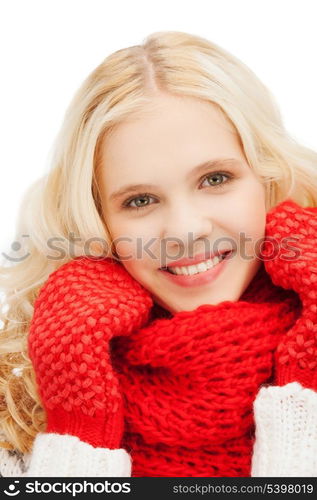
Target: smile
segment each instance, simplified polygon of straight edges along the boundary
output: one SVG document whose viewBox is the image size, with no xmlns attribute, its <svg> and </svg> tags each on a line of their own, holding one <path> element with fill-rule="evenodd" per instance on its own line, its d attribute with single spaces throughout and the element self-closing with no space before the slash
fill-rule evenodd
<svg viewBox="0 0 317 500">
<path fill-rule="evenodd" d="M 161 268 L 159 271 L 164 277 L 174 284 L 185 287 L 196 286 L 207 284 L 215 280 L 222 271 L 228 262 L 232 252 L 228 252 L 221 255 L 219 255 L 195 265 L 179 267 L 175 266 L 168 268 Z"/>
<path fill-rule="evenodd" d="M 224 254 L 220 256 L 215 256 L 213 259 L 209 259 L 196 265 L 194 265 L 178 267 L 167 268 L 168 271 L 174 274 L 181 275 L 192 275 L 202 273 L 214 267 L 219 264 L 220 261 L 224 259 L 225 255 Z"/>
</svg>

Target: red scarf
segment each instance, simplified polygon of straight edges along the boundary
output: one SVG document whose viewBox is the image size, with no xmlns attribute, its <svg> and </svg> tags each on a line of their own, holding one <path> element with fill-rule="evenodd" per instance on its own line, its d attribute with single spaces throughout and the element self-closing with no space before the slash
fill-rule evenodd
<svg viewBox="0 0 317 500">
<path fill-rule="evenodd" d="M 301 307 L 297 294 L 274 285 L 262 266 L 239 302 L 223 302 L 218 305 L 203 305 L 192 311 L 182 311 L 173 316 L 159 306 L 154 306 L 149 324 L 131 336 L 112 338 L 113 361 L 119 375 L 125 402 L 125 432 L 122 446 L 132 455 L 132 476 L 191 477 L 250 477 L 252 451 L 254 442 L 253 404 L 261 385 L 270 383 L 273 379 L 273 353 L 282 337 L 291 327 L 299 316 Z"/>
</svg>

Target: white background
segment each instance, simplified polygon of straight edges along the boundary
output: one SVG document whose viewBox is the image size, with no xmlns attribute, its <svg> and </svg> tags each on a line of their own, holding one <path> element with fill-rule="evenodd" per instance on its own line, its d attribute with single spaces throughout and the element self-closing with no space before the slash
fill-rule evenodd
<svg viewBox="0 0 317 500">
<path fill-rule="evenodd" d="M 14 239 L 16 219 L 20 201 L 27 187 L 48 169 L 48 156 L 68 103 L 85 77 L 112 52 L 131 45 L 140 44 L 147 35 L 155 31 L 168 30 L 183 31 L 205 37 L 231 52 L 250 67 L 271 90 L 280 107 L 285 124 L 292 136 L 307 146 L 317 150 L 317 130 L 316 126 L 317 104 L 317 57 L 316 0 L 162 0 L 156 1 L 120 0 L 1 0 L 0 7 L 0 90 L 1 163 L 0 202 L 0 252 L 9 250 Z"/>
</svg>

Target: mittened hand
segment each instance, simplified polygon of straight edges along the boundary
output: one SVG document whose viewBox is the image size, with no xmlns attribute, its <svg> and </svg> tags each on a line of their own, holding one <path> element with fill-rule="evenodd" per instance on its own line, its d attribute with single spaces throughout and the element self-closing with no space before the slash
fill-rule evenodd
<svg viewBox="0 0 317 500">
<path fill-rule="evenodd" d="M 30 327 L 29 338 L 29 353 L 35 372 L 41 399 L 47 415 L 47 432 L 74 435 L 94 446 L 113 449 L 119 447 L 123 432 L 123 403 L 117 376 L 112 366 L 109 342 L 113 336 L 128 335 L 145 324 L 153 303 L 149 293 L 118 263 L 111 259 L 96 260 L 84 257 L 79 257 L 67 263 L 51 274 L 39 293 L 34 305 L 34 313 Z"/>
<path fill-rule="evenodd" d="M 282 287 L 286 289 L 292 289 L 301 295 L 303 298 L 313 284 L 317 282 L 317 208 L 303 208 L 291 200 L 287 200 L 274 207 L 267 215 L 265 241 L 262 253 L 265 267 L 274 284 Z"/>
<path fill-rule="evenodd" d="M 283 337 L 277 348 L 275 355 L 275 380 L 278 385 L 282 385 L 292 382 L 299 382 L 305 387 L 317 390 L 317 208 L 302 208 L 290 199 L 273 208 L 267 216 L 266 239 L 263 255 L 265 267 L 274 284 L 297 292 L 302 302 L 302 308 L 300 316 L 293 326 Z"/>
</svg>

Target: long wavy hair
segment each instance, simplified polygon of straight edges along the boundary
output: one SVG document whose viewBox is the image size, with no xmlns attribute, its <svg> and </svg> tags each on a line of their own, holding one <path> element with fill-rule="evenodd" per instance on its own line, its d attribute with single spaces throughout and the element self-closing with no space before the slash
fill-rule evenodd
<svg viewBox="0 0 317 500">
<path fill-rule="evenodd" d="M 24 257 L 19 259 L 6 257 L 1 265 L 0 287 L 2 292 L 0 317 L 2 322 L 0 333 L 1 366 L 0 371 L 0 427 L 2 446 L 15 449 L 23 453 L 30 451 L 36 434 L 45 430 L 46 416 L 39 397 L 33 368 L 28 355 L 27 337 L 37 295 L 50 273 L 76 256 L 87 254 L 87 241 L 91 242 L 88 254 L 100 257 L 100 242 L 106 243 L 106 248 L 102 247 L 103 256 L 115 257 L 115 252 L 102 214 L 97 174 L 102 140 L 114 127 L 130 117 L 135 118 L 147 109 L 158 91 L 194 97 L 217 105 L 224 112 L 235 128 L 249 164 L 258 174 L 265 185 L 267 209 L 290 197 L 303 206 L 317 206 L 317 153 L 297 142 L 285 129 L 273 95 L 249 68 L 238 59 L 214 43 L 196 35 L 174 31 L 163 31 L 150 34 L 141 44 L 119 50 L 109 55 L 83 82 L 67 108 L 61 128 L 53 144 L 50 170 L 30 187 L 21 203 L 16 232 L 16 240 L 22 233 L 27 235 L 23 248 Z"/>
</svg>

